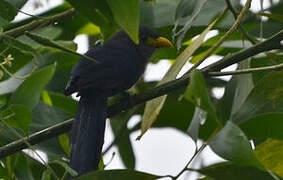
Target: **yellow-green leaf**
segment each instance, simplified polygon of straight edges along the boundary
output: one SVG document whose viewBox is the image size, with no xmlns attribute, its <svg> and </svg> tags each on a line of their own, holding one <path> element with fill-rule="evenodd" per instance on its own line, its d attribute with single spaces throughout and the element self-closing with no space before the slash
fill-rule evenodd
<svg viewBox="0 0 283 180">
<path fill-rule="evenodd" d="M 69 143 L 70 145 L 69 138 L 67 135 L 68 134 L 63 134 L 59 136 L 59 142 L 62 148 L 67 155 L 70 155 L 70 148 Z"/>
<path fill-rule="evenodd" d="M 282 164 L 283 158 L 283 141 L 281 140 L 267 140 L 267 141 L 263 143 L 256 147 L 255 152 L 257 157 L 265 167 L 278 175 L 282 177 L 283 177 L 283 162 Z"/>
<path fill-rule="evenodd" d="M 10 99 L 10 104 L 19 104 L 23 105 L 27 107 L 31 110 L 36 106 L 40 98 L 40 95 L 43 89 L 53 77 L 55 70 L 55 66 L 54 64 L 46 67 L 38 71 L 33 74 L 22 83 L 19 87 L 12 95 Z"/>
<path fill-rule="evenodd" d="M 262 13 L 258 13 L 258 15 L 267 17 L 276 21 L 283 23 L 283 15 L 277 14 L 271 13 L 273 14 L 269 13 L 265 13 L 261 12 Z"/>
<path fill-rule="evenodd" d="M 27 135 L 29 131 L 29 127 L 32 121 L 32 114 L 30 110 L 26 107 L 22 105 L 11 105 L 9 108 L 1 112 L 0 116 L 1 118 L 1 120 L 5 121 L 7 125 L 18 128 L 22 130 L 23 130 Z"/>
<path fill-rule="evenodd" d="M 158 84 L 157 86 L 173 80 L 175 79 L 182 68 L 187 61 L 192 55 L 201 45 L 203 42 L 206 35 L 216 23 L 219 19 L 218 17 L 217 19 L 212 22 L 200 35 L 199 37 L 192 41 L 192 42 L 177 58 L 175 62 L 168 71 L 164 77 Z M 163 95 L 165 96 L 162 96 L 147 102 L 143 116 L 142 124 L 141 131 L 142 129 L 141 135 L 137 138 L 139 139 L 141 138 L 143 134 L 147 131 L 156 119 L 162 108 L 166 99 L 167 95 Z"/>
</svg>

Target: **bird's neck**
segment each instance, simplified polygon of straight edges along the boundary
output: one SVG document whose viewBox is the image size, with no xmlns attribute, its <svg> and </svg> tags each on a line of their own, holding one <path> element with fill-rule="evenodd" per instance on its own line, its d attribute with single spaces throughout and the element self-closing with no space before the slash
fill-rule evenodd
<svg viewBox="0 0 283 180">
<path fill-rule="evenodd" d="M 154 54 L 155 50 L 154 48 L 143 46 L 145 47 L 140 48 L 142 47 L 138 47 L 138 51 L 139 53 L 146 62 L 150 59 L 153 54 Z"/>
</svg>

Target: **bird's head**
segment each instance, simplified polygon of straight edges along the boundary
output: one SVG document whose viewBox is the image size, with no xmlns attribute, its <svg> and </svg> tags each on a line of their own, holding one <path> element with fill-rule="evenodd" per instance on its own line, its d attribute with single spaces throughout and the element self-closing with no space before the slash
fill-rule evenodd
<svg viewBox="0 0 283 180">
<path fill-rule="evenodd" d="M 145 26 L 140 26 L 139 31 L 139 44 L 142 46 L 149 46 L 153 48 L 172 48 L 173 46 L 173 44 L 167 39 L 163 37 L 162 37 L 156 32 L 152 29 L 149 28 Z"/>
<path fill-rule="evenodd" d="M 161 48 L 169 48 L 173 47 L 173 44 L 167 39 L 163 37 L 162 37 L 156 32 L 152 29 L 144 26 L 140 26 L 139 31 L 139 44 L 136 46 L 139 48 L 140 52 L 143 56 L 145 59 L 149 59 L 152 56 L 156 49 Z"/>
</svg>

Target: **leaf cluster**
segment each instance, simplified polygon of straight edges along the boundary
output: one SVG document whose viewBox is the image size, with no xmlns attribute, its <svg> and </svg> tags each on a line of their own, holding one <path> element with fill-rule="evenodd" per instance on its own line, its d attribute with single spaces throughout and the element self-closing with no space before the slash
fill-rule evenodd
<svg viewBox="0 0 283 180">
<path fill-rule="evenodd" d="M 159 50 L 151 59 L 151 63 L 157 63 L 162 59 L 167 59 L 174 63 L 163 80 L 159 82 L 146 82 L 143 78 L 131 89 L 136 93 L 131 97 L 138 105 L 133 108 L 128 102 L 129 111 L 120 113 L 110 108 L 110 121 L 115 137 L 111 146 L 117 145 L 120 156 L 127 170 L 103 170 L 103 164 L 100 169 L 79 179 L 156 179 L 164 177 L 143 172 L 135 171 L 136 157 L 129 137 L 145 123 L 144 133 L 149 127 L 158 128 L 170 127 L 186 134 L 196 142 L 204 142 L 203 147 L 210 146 L 215 153 L 227 161 L 208 166 L 204 165 L 197 169 L 186 167 L 176 176 L 165 176 L 175 180 L 185 171 L 194 171 L 206 176 L 199 179 L 211 180 L 238 179 L 283 179 L 282 153 L 283 149 L 283 120 L 282 71 L 278 69 L 271 71 L 256 71 L 249 74 L 233 75 L 228 81 L 213 77 L 206 71 L 194 69 L 187 73 L 190 83 L 179 85 L 173 83 L 184 65 L 188 60 L 193 64 L 198 63 L 231 28 L 243 7 L 237 0 L 215 0 L 211 1 L 203 0 L 108 0 L 104 1 L 92 0 L 69 0 L 39 15 L 15 22 L 14 17 L 19 13 L 28 0 L 0 0 L 0 143 L 2 147 L 0 151 L 0 179 L 65 179 L 70 175 L 77 175 L 74 171 L 68 167 L 69 149 L 69 133 L 71 119 L 76 114 L 78 102 L 70 97 L 65 97 L 62 93 L 70 74 L 71 69 L 83 55 L 76 53 L 77 47 L 73 40 L 77 35 L 84 34 L 88 35 L 90 44 L 97 40 L 106 41 L 121 28 L 127 32 L 134 42 L 138 43 L 138 27 L 142 24 L 154 28 L 163 36 L 176 43 L 176 48 Z M 228 58 L 232 55 L 254 47 L 256 53 L 237 62 L 237 70 L 270 66 L 283 63 L 282 47 L 281 51 L 276 49 L 263 53 L 266 49 L 257 48 L 256 44 L 276 34 L 280 34 L 282 46 L 282 21 L 283 2 L 272 4 L 267 10 L 259 13 L 247 11 L 236 30 L 225 39 L 210 55 Z M 151 112 L 139 123 L 132 127 L 126 125 L 133 116 L 142 116 L 146 109 L 142 103 L 144 97 L 149 100 L 157 96 L 156 85 L 168 88 L 171 82 L 170 92 L 158 102 L 160 106 L 150 108 L 156 115 L 152 116 Z M 116 106 L 121 102 L 119 97 L 113 97 L 108 104 L 111 108 Z M 18 141 L 22 142 L 21 148 L 14 148 L 6 144 Z M 210 30 L 214 30 L 218 33 L 205 41 L 205 37 Z M 215 89 L 222 89 L 225 94 L 221 97 L 216 96 Z M 201 154 L 202 148 L 197 150 L 195 155 L 191 160 Z M 4 149 L 10 151 L 8 156 L 2 154 Z M 14 155 L 9 155 L 24 148 L 28 148 Z M 33 141 L 29 141 L 29 137 L 38 137 Z M 69 126 L 60 126 L 68 122 Z M 25 136 L 26 140 L 18 140 Z"/>
</svg>

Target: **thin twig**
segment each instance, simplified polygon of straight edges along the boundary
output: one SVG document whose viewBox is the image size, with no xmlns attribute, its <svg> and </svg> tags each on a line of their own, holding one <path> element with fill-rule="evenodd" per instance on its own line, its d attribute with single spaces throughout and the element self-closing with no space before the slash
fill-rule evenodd
<svg viewBox="0 0 283 180">
<path fill-rule="evenodd" d="M 127 127 L 128 126 L 122 126 L 125 127 L 122 129 L 116 134 L 116 135 L 114 139 L 110 144 L 102 153 L 103 155 L 107 153 L 114 145 L 118 144 L 121 138 L 125 132 L 125 130 L 123 129 Z"/>
<path fill-rule="evenodd" d="M 77 52 L 65 47 L 64 46 L 59 44 L 54 41 L 39 35 L 26 31 L 25 34 L 27 36 L 31 39 L 42 45 L 58 49 L 66 52 L 77 56 L 93 62 L 94 63 L 98 64 L 99 62 L 93 58 L 89 56 L 87 56 L 83 54 L 77 53 Z"/>
<path fill-rule="evenodd" d="M 251 3 L 252 0 L 247 0 L 244 7 L 243 8 L 236 20 L 232 26 L 219 40 L 215 45 L 211 47 L 209 51 L 196 63 L 192 66 L 192 68 L 186 73 L 188 74 L 193 70 L 195 69 L 205 60 L 223 43 L 237 28 L 244 16 L 246 12 L 250 7 Z"/>
<path fill-rule="evenodd" d="M 116 103 L 108 108 L 108 117 L 111 117 L 121 112 L 143 103 L 147 101 L 163 95 L 167 94 L 180 88 L 187 86 L 190 80 L 189 73 L 180 78 L 161 85 L 157 87 L 151 89 L 141 94 L 134 94 L 127 98 L 121 100 Z M 283 49 L 283 47 L 280 43 L 283 39 L 283 30 L 266 40 L 261 42 L 250 48 L 242 50 L 234 54 L 227 56 L 216 62 L 200 70 L 208 77 L 209 77 L 208 73 L 214 71 L 218 71 L 229 66 L 233 64 L 238 63 L 248 58 L 263 52 L 278 49 Z M 24 140 L 28 142 L 32 145 L 37 144 L 46 140 L 67 132 L 71 129 L 73 118 L 50 127 L 36 133 L 26 138 L 15 141 L 0 148 L 0 159 L 15 153 L 28 147 L 23 142 Z"/>
<path fill-rule="evenodd" d="M 132 110 L 129 110 L 125 116 L 120 124 L 118 129 L 116 134 L 115 132 L 114 135 L 115 133 L 115 137 L 114 139 L 110 144 L 103 152 L 102 154 L 106 154 L 114 145 L 118 144 L 125 132 L 130 131 L 135 128 L 138 124 L 137 125 L 130 129 L 127 128 L 128 121 L 130 120 L 131 116 L 135 113 L 135 109 L 130 109 Z"/>
<path fill-rule="evenodd" d="M 20 10 L 19 8 L 17 11 L 28 16 L 39 19 L 49 19 L 45 17 L 42 17 L 35 15 L 30 14 Z"/>
<path fill-rule="evenodd" d="M 13 74 L 6 68 L 5 67 L 6 62 L 4 62 L 0 63 L 0 69 L 1 67 L 3 71 L 11 77 L 16 79 L 23 80 L 31 76 L 37 69 L 39 65 L 35 54 L 31 52 L 22 50 L 15 46 L 11 45 L 10 46 L 18 50 L 24 54 L 29 54 L 33 56 L 34 60 L 34 65 L 30 72 L 27 74 L 22 76 L 18 76 Z"/>
<path fill-rule="evenodd" d="M 188 170 L 188 167 L 193 161 L 204 149 L 207 145 L 208 143 L 206 142 L 204 143 L 203 143 L 201 147 L 197 150 L 196 150 L 194 154 L 185 166 L 176 176 L 171 179 L 176 180 L 184 173 L 184 172 Z"/>
<path fill-rule="evenodd" d="M 238 26 L 238 27 L 244 36 L 253 44 L 255 44 L 259 42 L 259 41 L 254 38 L 247 33 L 244 29 L 240 23 Z M 234 17 L 235 21 L 237 19 L 238 15 L 236 11 L 232 5 L 230 1 L 231 0 L 225 0 L 228 8 L 232 13 Z"/>
<path fill-rule="evenodd" d="M 220 60 L 210 65 L 209 65 L 202 69 L 203 72 L 216 71 L 218 71 L 233 64 L 238 63 L 248 58 L 258 54 L 272 50 L 279 49 L 283 50 L 283 44 L 281 44 L 281 42 L 283 39 L 283 30 L 279 31 L 279 32 L 268 39 L 257 44 L 247 49 L 243 49 L 233 54 L 229 54 Z"/>
<path fill-rule="evenodd" d="M 29 142 L 25 141 L 23 141 L 26 145 L 27 146 L 28 146 L 42 162 L 47 169 L 50 170 L 50 171 L 54 177 L 58 180 L 60 180 L 59 178 L 54 171 L 49 165 L 49 164 L 45 162 L 45 161 L 36 151 Z M 6 123 L 6 122 L 2 120 L 1 122 L 9 129 L 11 130 L 11 132 L 19 138 L 21 139 L 23 138 L 16 130 L 12 128 L 7 124 Z"/>
<path fill-rule="evenodd" d="M 219 131 L 221 128 L 221 126 L 218 126 L 209 137 L 202 145 L 199 149 L 196 149 L 196 150 L 194 154 L 188 162 L 184 167 L 173 179 L 173 180 L 177 180 L 179 176 L 183 174 L 185 171 L 190 170 L 189 166 L 193 161 L 205 148 L 213 138 Z M 197 146 L 195 147 L 197 148 Z"/>
<path fill-rule="evenodd" d="M 72 16 L 75 12 L 75 10 L 73 9 L 69 9 L 65 11 L 64 12 L 47 17 L 46 18 L 36 19 L 27 24 L 20 26 L 4 32 L 0 35 L 0 40 L 2 39 L 2 35 L 6 35 L 14 37 L 17 37 L 24 34 L 25 31 L 31 31 L 37 29 L 35 28 L 46 26 L 53 23 L 65 18 L 68 17 Z"/>
<path fill-rule="evenodd" d="M 246 39 L 250 41 L 253 45 L 259 42 L 257 39 L 251 36 L 245 31 L 244 27 L 240 24 L 238 25 L 239 29 Z M 225 0 L 228 8 L 232 13 L 235 19 L 237 19 L 237 15 L 236 11 L 232 5 L 230 1 L 231 0 Z M 272 53 L 266 52 L 265 53 L 269 58 L 274 59 L 274 57 L 270 54 Z"/>
<path fill-rule="evenodd" d="M 218 72 L 208 72 L 208 75 L 211 76 L 218 76 L 235 75 L 244 74 L 258 72 L 262 71 L 275 70 L 282 69 L 283 67 L 283 63 L 280 64 L 271 66 L 264 67 L 252 68 L 251 68 L 239 70 L 234 71 Z"/>
<path fill-rule="evenodd" d="M 73 119 L 69 119 L 71 120 L 68 120 L 45 129 L 41 131 L 35 133 L 26 137 L 22 138 L 2 147 L 0 149 L 3 148 L 4 151 L 0 152 L 0 159 L 1 159 L 7 156 L 15 153 L 21 150 L 25 149 L 29 147 L 25 142 L 27 142 L 31 145 L 37 144 L 39 142 L 47 140 L 51 137 L 50 136 L 54 137 L 69 131 L 70 130 Z M 50 134 L 54 134 L 55 136 L 53 136 Z M 4 147 L 8 148 L 6 149 L 6 151 Z"/>
</svg>

